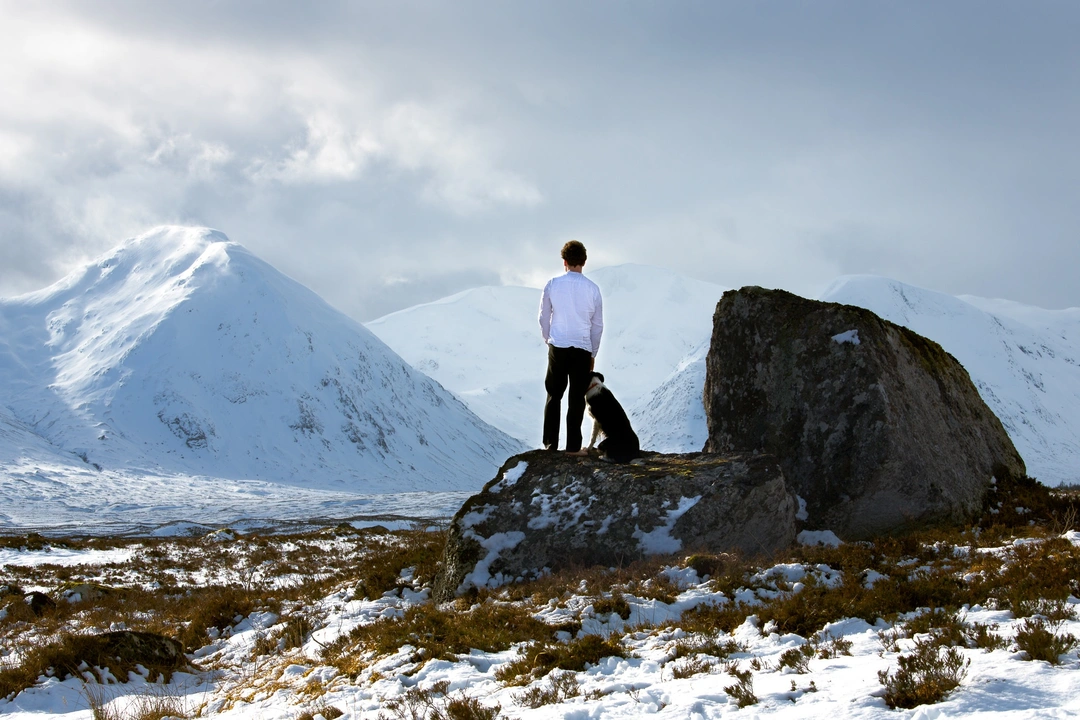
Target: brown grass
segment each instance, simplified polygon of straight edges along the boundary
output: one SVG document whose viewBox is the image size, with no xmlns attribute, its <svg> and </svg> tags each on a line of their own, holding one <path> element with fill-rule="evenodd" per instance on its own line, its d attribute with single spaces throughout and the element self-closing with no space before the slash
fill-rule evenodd
<svg viewBox="0 0 1080 720">
<path fill-rule="evenodd" d="M 695 674 L 741 650 L 728 635 L 750 615 L 807 639 L 799 663 L 845 653 L 844 640 L 820 635 L 824 625 L 848 617 L 897 622 L 893 638 L 918 636 L 924 646 L 1001 648 L 1008 643 L 992 626 L 968 624 L 957 609 L 975 604 L 1012 610 L 1017 617 L 1033 618 L 1016 640 L 1031 657 L 1046 658 L 1069 639 L 1054 632 L 1055 623 L 1073 616 L 1067 597 L 1080 593 L 1080 548 L 1054 536 L 1070 523 L 1080 492 L 1045 492 L 1022 483 L 995 492 L 993 517 L 974 530 L 925 532 L 836 547 L 798 548 L 772 559 L 702 554 L 682 558 L 658 557 L 617 568 L 575 568 L 497 590 L 485 590 L 443 608 L 427 603 L 408 609 L 403 617 L 362 627 L 326 648 L 323 659 L 354 677 L 376 659 L 412 645 L 416 663 L 432 658 L 453 658 L 472 649 L 494 652 L 522 643 L 521 657 L 499 669 L 501 682 L 527 685 L 557 669 L 576 672 L 606 656 L 626 653 L 617 640 L 588 637 L 561 644 L 554 637 L 559 629 L 578 635 L 582 618 L 567 615 L 566 625 L 557 628 L 538 621 L 533 613 L 551 600 L 565 608 L 570 595 L 590 597 L 594 612 L 628 619 L 637 597 L 671 603 L 679 591 L 660 571 L 679 562 L 709 576 L 712 589 L 733 598 L 737 592 L 767 587 L 780 596 L 752 607 L 732 602 L 696 607 L 674 623 L 689 635 L 675 644 L 671 673 Z M 225 635 L 238 620 L 259 609 L 284 614 L 281 625 L 258 640 L 256 655 L 275 655 L 299 646 L 321 622 L 309 606 L 334 591 L 374 599 L 389 591 L 429 585 L 439 562 L 445 535 L 440 532 L 369 533 L 346 527 L 287 536 L 246 535 L 225 543 L 198 539 L 53 539 L 30 535 L 1 541 L 11 547 L 124 547 L 135 551 L 131 562 L 95 567 L 0 567 L 0 586 L 8 585 L 7 615 L 0 623 L 0 642 L 27 655 L 27 663 L 0 673 L 0 694 L 8 695 L 32 682 L 50 666 L 63 673 L 72 666 L 70 645 L 89 628 L 106 628 L 115 623 L 180 639 L 189 651 L 208 643 L 210 627 Z M 39 617 L 30 612 L 15 586 L 51 588 L 55 598 L 65 586 L 87 583 L 111 588 L 103 596 L 77 603 L 62 601 Z M 807 575 L 801 593 L 761 579 L 760 573 L 777 562 L 800 562 L 810 569 L 823 564 L 842 573 L 842 582 L 831 588 Z M 467 699 L 440 697 L 439 712 L 468 705 Z M 738 681 L 732 691 L 749 699 L 753 687 Z M 863 579 L 867 569 L 885 576 L 868 588 Z M 555 688 L 549 681 L 532 687 L 539 693 Z M 1006 513 L 1009 503 L 1026 508 L 1031 511 Z M 1015 538 L 1035 538 L 1035 542 L 1012 544 Z M 410 578 L 401 578 L 404 568 L 414 568 Z"/>
<path fill-rule="evenodd" d="M 627 650 L 615 640 L 607 639 L 594 635 L 588 635 L 564 644 L 553 642 L 535 642 L 521 649 L 519 659 L 501 666 L 496 672 L 496 679 L 508 685 L 524 685 L 557 669 L 579 672 L 585 670 L 588 665 L 594 665 L 606 657 L 627 657 Z"/>
<path fill-rule="evenodd" d="M 464 612 L 441 609 L 431 604 L 411 606 L 401 618 L 385 619 L 357 628 L 351 633 L 328 646 L 323 653 L 323 660 L 354 677 L 368 664 L 362 658 L 366 656 L 380 657 L 397 652 L 404 645 L 413 645 L 417 659 L 451 658 L 474 649 L 490 652 L 506 650 L 516 643 L 551 639 L 554 629 L 535 619 L 529 611 L 517 604 L 486 602 Z"/>
<path fill-rule="evenodd" d="M 898 668 L 891 673 L 887 670 L 879 671 L 879 680 L 886 690 L 884 698 L 890 708 L 913 708 L 919 705 L 937 703 L 959 685 L 965 676 L 970 663 L 953 647 L 942 648 L 933 642 L 917 642 L 915 648 L 911 653 L 897 657 Z"/>
<path fill-rule="evenodd" d="M 167 657 L 161 654 L 141 652 L 139 646 L 117 644 L 114 635 L 64 635 L 59 640 L 33 648 L 18 667 L 0 671 L 0 697 L 6 697 L 33 685 L 39 676 L 55 676 L 61 678 L 69 676 L 81 676 L 84 669 L 96 667 L 106 669 L 118 679 L 124 680 L 141 665 L 149 671 L 149 678 L 152 682 L 160 677 L 167 682 L 174 671 L 191 667 L 182 653 Z"/>
</svg>

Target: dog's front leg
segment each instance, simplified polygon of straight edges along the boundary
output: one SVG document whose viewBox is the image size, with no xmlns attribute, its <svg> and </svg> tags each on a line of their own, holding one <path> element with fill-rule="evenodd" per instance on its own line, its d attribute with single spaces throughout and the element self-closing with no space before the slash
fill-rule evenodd
<svg viewBox="0 0 1080 720">
<path fill-rule="evenodd" d="M 594 419 L 593 422 L 592 432 L 590 442 L 587 448 L 591 449 L 594 447 L 597 440 L 602 431 L 601 425 L 598 420 Z"/>
</svg>

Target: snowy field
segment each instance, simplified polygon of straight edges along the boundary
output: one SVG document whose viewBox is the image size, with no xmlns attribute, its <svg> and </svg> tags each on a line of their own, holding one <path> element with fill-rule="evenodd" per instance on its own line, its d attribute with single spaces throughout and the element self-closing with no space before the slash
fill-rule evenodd
<svg viewBox="0 0 1080 720">
<path fill-rule="evenodd" d="M 16 534 L 33 531 L 54 535 L 168 535 L 204 532 L 208 529 L 227 526 L 243 531 L 296 531 L 337 521 L 367 522 L 395 528 L 414 520 L 433 521 L 448 520 L 472 492 L 414 492 L 367 494 L 301 488 L 262 481 L 225 479 L 213 477 L 139 474 L 95 471 L 86 467 L 49 465 L 38 461 L 6 465 L 0 491 L 0 534 Z"/>
<path fill-rule="evenodd" d="M 92 720 L 91 700 L 118 718 L 152 697 L 168 697 L 185 716 L 242 720 L 316 718 L 320 709 L 335 708 L 344 718 L 417 717 L 420 696 L 444 711 L 448 700 L 471 698 L 475 707 L 502 707 L 499 717 L 523 719 L 705 718 L 902 718 L 906 720 L 1068 718 L 1080 715 L 1080 662 L 1073 648 L 1057 664 L 1027 660 L 1014 641 L 1022 625 L 1010 611 L 975 605 L 961 610 L 962 621 L 987 625 L 1005 641 L 1000 649 L 958 648 L 968 667 L 959 687 L 942 702 L 909 710 L 888 709 L 878 673 L 896 673 L 899 659 L 927 635 L 904 636 L 905 623 L 919 617 L 919 611 L 898 618 L 896 624 L 839 618 L 811 638 L 778 632 L 774 624 L 752 615 L 731 633 L 711 636 L 712 644 L 680 627 L 681 614 L 695 607 L 740 602 L 756 605 L 786 593 L 799 593 L 807 584 L 838 585 L 844 574 L 824 564 L 786 563 L 762 569 L 729 597 L 688 567 L 672 566 L 660 572 L 674 594 L 666 600 L 625 593 L 627 616 L 597 610 L 598 598 L 584 582 L 560 599 L 530 606 L 534 617 L 552 625 L 580 623 L 577 636 L 596 635 L 620 643 L 627 657 L 607 657 L 579 672 L 557 673 L 518 687 L 497 680 L 497 673 L 519 657 L 518 647 L 499 652 L 472 651 L 450 659 L 426 660 L 410 645 L 372 660 L 354 679 L 319 661 L 323 648 L 359 627 L 400 617 L 411 607 L 428 602 L 429 592 L 404 568 L 397 589 L 371 599 L 347 584 L 306 607 L 317 626 L 301 646 L 273 658 L 252 651 L 264 637 L 283 626 L 284 619 L 273 612 L 254 612 L 208 640 L 192 657 L 208 672 L 175 674 L 169 686 L 151 683 L 137 673 L 120 685 L 108 673 L 87 668 L 83 678 L 45 678 L 10 701 L 0 700 L 0 714 L 15 720 L 35 720 L 48 717 Z M 1021 540 L 1001 547 L 955 548 L 958 561 L 978 565 L 979 556 L 1005 556 L 1017 546 L 1041 541 Z M 744 673 L 756 702 L 740 708 L 730 689 L 738 684 L 733 671 Z M 793 664 L 791 651 L 811 641 L 834 650 Z M 24 551 L 16 554 L 22 564 L 57 562 L 56 553 Z M 1080 637 L 1077 597 L 1068 598 L 1074 616 L 1056 629 Z M 86 552 L 80 560 L 88 565 L 125 558 Z M 735 649 L 721 659 L 708 651 L 719 641 Z M 912 576 L 931 571 L 913 559 L 909 571 Z M 530 708 L 530 689 L 534 699 L 548 693 L 549 703 Z M 1070 532 L 1064 538 L 1080 546 L 1080 533 Z M 874 583 L 876 574 L 864 572 L 863 583 Z M 77 563 L 76 554 L 66 554 L 63 563 Z M 12 648 L 5 648 L 6 662 L 12 662 Z M 0 561 L 13 562 L 10 551 Z M 702 653 L 686 652 L 697 644 Z"/>
</svg>

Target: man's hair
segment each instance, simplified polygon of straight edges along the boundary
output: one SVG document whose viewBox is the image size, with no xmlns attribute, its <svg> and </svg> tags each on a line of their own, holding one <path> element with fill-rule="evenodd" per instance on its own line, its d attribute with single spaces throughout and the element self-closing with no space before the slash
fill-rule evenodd
<svg viewBox="0 0 1080 720">
<path fill-rule="evenodd" d="M 561 253 L 561 257 L 569 266 L 574 267 L 584 265 L 587 259 L 587 254 L 585 246 L 580 242 L 576 240 L 570 240 L 562 248 Z"/>
</svg>

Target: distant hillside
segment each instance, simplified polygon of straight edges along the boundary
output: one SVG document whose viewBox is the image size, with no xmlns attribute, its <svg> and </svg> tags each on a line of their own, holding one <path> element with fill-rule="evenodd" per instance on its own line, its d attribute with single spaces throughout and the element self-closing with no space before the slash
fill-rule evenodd
<svg viewBox="0 0 1080 720">
<path fill-rule="evenodd" d="M 676 453 L 701 451 L 707 438 L 707 426 L 703 400 L 703 392 L 706 372 L 705 359 L 710 345 L 707 338 L 698 348 L 685 357 L 668 377 L 650 393 L 640 399 L 631 407 L 627 408 L 642 447 L 661 452 Z"/>
<path fill-rule="evenodd" d="M 888 320 L 907 327 L 939 343 L 965 366 L 984 400 L 1000 419 L 1025 461 L 1029 474 L 1049 485 L 1080 482 L 1080 309 L 1051 311 L 1002 300 L 950 296 L 876 276 L 850 276 L 837 279 L 818 299 L 865 307 Z M 633 418 L 645 445 L 673 453 L 701 449 L 707 435 L 701 396 L 704 380 L 703 354 L 689 358 L 661 385 L 635 407 Z"/>
<path fill-rule="evenodd" d="M 840 278 L 818 299 L 861 306 L 937 341 L 966 367 L 985 401 L 1001 419 L 1033 475 L 1051 486 L 1080 479 L 1080 309 L 1050 311 L 1006 301 L 943 295 L 879 277 L 859 276 Z M 666 452 L 700 451 L 707 434 L 701 396 L 704 383 L 704 359 L 711 333 L 712 313 L 725 288 L 689 279 L 659 268 L 627 265 L 587 272 L 604 291 L 606 331 L 597 365 L 629 413 L 645 447 Z M 411 308 L 369 323 L 368 327 L 410 362 L 456 393 L 481 417 L 535 447 L 539 442 L 545 356 L 536 321 L 540 290 L 511 287 L 492 287 L 470 290 L 440 301 Z"/>
<path fill-rule="evenodd" d="M 541 440 L 546 353 L 537 321 L 541 290 L 517 287 L 483 287 L 410 308 L 367 323 L 367 327 L 412 365 L 426 373 L 464 400 L 481 418 L 537 448 Z M 622 265 L 585 272 L 600 287 L 604 297 L 605 329 L 596 366 L 627 411 L 641 398 L 652 391 L 711 333 L 712 312 L 725 287 L 690 279 L 659 267 Z"/>
<path fill-rule="evenodd" d="M 473 415 L 458 399 L 404 362 L 370 332 L 217 231 L 195 228 L 161 228 L 133 239 L 45 290 L 0 302 L 0 460 L 42 452 L 108 471 L 146 472 L 262 480 L 305 487 L 366 492 L 473 489 L 479 487 L 521 444 Z"/>
</svg>

